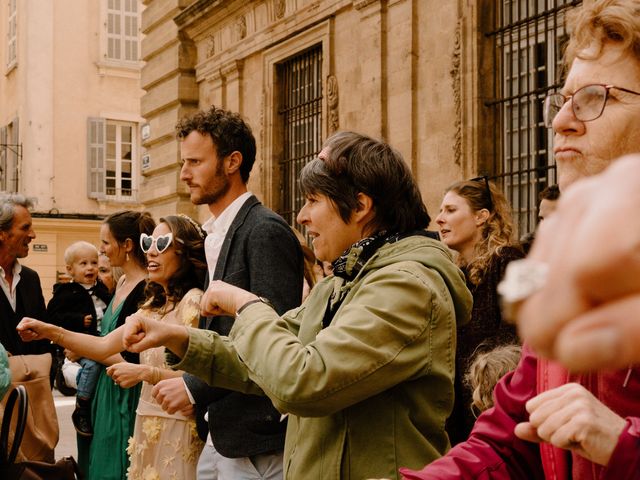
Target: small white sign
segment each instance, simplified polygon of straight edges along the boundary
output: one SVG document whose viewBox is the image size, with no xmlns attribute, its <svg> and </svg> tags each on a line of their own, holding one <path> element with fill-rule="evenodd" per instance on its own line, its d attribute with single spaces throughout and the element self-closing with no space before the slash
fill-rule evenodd
<svg viewBox="0 0 640 480">
<path fill-rule="evenodd" d="M 145 170 L 149 168 L 150 166 L 150 155 L 148 154 L 144 154 L 142 157 L 142 169 Z"/>
<path fill-rule="evenodd" d="M 141 130 L 141 137 L 143 141 L 144 141 L 150 138 L 151 134 L 151 131 L 149 123 L 142 125 Z"/>
</svg>

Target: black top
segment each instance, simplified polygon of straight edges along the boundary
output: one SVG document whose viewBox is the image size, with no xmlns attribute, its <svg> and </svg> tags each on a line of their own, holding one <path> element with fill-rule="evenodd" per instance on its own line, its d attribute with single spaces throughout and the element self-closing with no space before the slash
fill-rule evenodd
<svg viewBox="0 0 640 480">
<path fill-rule="evenodd" d="M 484 344 L 489 349 L 501 345 L 518 342 L 517 332 L 514 325 L 503 322 L 500 309 L 497 287 L 503 276 L 508 263 L 513 260 L 523 258 L 525 254 L 517 247 L 504 247 L 500 254 L 493 257 L 485 274 L 478 285 L 473 285 L 468 278 L 468 272 L 464 269 L 467 285 L 473 296 L 473 305 L 470 322 L 458 327 L 457 336 L 455 390 L 455 399 L 453 412 L 447 422 L 446 428 L 449 435 L 452 446 L 467 439 L 475 422 L 475 418 L 471 410 L 472 392 L 469 388 L 463 385 L 463 379 L 479 345 Z"/>
<path fill-rule="evenodd" d="M 14 311 L 4 291 L 0 288 L 0 341 L 7 351 L 13 355 L 36 354 L 52 352 L 53 348 L 48 340 L 44 340 L 29 342 L 22 342 L 15 328 L 22 318 L 26 316 L 43 321 L 48 321 L 39 275 L 33 270 L 23 265 L 20 274 L 20 280 L 16 288 L 16 310 Z"/>
<path fill-rule="evenodd" d="M 97 335 L 97 317 L 94 303 L 90 291 L 79 283 L 72 282 L 70 283 L 59 283 L 54 285 L 53 290 L 53 296 L 46 307 L 50 322 L 63 328 L 71 331 L 88 334 Z M 97 281 L 96 285 L 92 287 L 91 292 L 98 298 L 108 305 L 112 297 L 107 288 L 102 282 Z M 84 317 L 89 314 L 93 317 L 90 326 L 86 327 L 84 324 Z"/>
<path fill-rule="evenodd" d="M 301 302 L 303 271 L 303 257 L 300 244 L 290 228 L 282 218 L 261 204 L 255 196 L 251 196 L 242 206 L 232 223 L 225 237 L 216 265 L 213 280 L 219 279 L 268 299 L 280 314 L 298 306 Z M 250 395 L 210 386 L 193 375 L 184 374 L 183 378 L 195 401 L 197 429 L 203 441 L 210 432 L 215 449 L 226 458 L 237 458 L 283 451 L 286 423 L 279 420 L 281 416 L 266 396 Z M 200 328 L 205 328 L 227 336 L 236 318 L 225 316 L 201 318 Z M 208 412 L 208 426 L 204 419 L 204 412 Z M 204 287 L 208 286 L 208 278 Z"/>
</svg>

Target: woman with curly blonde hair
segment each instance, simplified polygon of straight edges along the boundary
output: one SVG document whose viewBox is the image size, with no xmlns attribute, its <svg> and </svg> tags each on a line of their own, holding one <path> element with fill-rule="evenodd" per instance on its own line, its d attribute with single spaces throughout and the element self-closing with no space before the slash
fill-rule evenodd
<svg viewBox="0 0 640 480">
<path fill-rule="evenodd" d="M 442 242 L 458 253 L 457 263 L 465 274 L 467 285 L 473 295 L 474 303 L 470 321 L 457 329 L 455 400 L 453 412 L 447 423 L 447 429 L 452 445 L 466 440 L 473 426 L 475 419 L 468 407 L 471 402 L 471 390 L 463 383 L 463 374 L 467 371 L 471 357 L 479 345 L 488 342 L 495 346 L 517 342 L 515 327 L 502 321 L 496 288 L 504 273 L 506 266 L 510 261 L 523 257 L 523 252 L 513 240 L 513 224 L 509 205 L 503 194 L 485 177 L 454 183 L 446 191 L 436 222 L 439 226 Z"/>
</svg>

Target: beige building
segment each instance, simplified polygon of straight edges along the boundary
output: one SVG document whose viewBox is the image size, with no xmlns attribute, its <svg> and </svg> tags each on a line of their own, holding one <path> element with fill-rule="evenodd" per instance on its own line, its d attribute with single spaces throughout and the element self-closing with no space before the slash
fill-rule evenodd
<svg viewBox="0 0 640 480">
<path fill-rule="evenodd" d="M 140 0 L 69 0 L 63 1 L 5 0 L 0 8 L 0 55 L 4 69 L 0 82 L 0 190 L 19 191 L 39 198 L 35 223 L 39 237 L 26 263 L 37 265 L 48 291 L 62 265 L 62 253 L 66 244 L 79 237 L 95 241 L 100 216 L 122 208 L 148 208 L 156 217 L 181 211 L 204 221 L 209 212 L 193 208 L 179 174 L 179 146 L 174 137 L 174 124 L 187 113 L 213 104 L 240 112 L 253 127 L 259 154 L 248 186 L 260 199 L 292 223 L 302 203 L 296 180 L 300 168 L 318 152 L 324 139 L 335 130 L 349 129 L 384 138 L 401 150 L 418 180 L 430 213 L 435 217 L 444 187 L 453 181 L 487 174 L 504 188 L 516 212 L 521 234 L 534 228 L 538 192 L 556 178 L 550 153 L 552 137 L 542 124 L 541 102 L 547 92 L 559 86 L 565 12 L 582 2 L 578 0 Z"/>
<path fill-rule="evenodd" d="M 36 268 L 41 276 L 45 297 L 49 296 L 58 273 L 64 270 L 63 254 L 65 247 L 77 239 L 85 239 L 97 245 L 100 222 L 105 215 L 124 208 L 141 208 L 139 199 L 140 179 L 140 99 L 143 93 L 140 87 L 140 15 L 143 4 L 137 0 L 69 0 L 65 1 L 3 0 L 0 6 L 0 151 L 0 191 L 17 192 L 38 198 L 33 220 L 37 236 L 25 263 Z"/>
<path fill-rule="evenodd" d="M 542 124 L 541 102 L 548 90 L 559 86 L 561 47 L 565 39 L 564 14 L 581 1 L 546 0 L 146 0 L 142 20 L 143 96 L 141 114 L 148 120 L 149 136 L 143 144 L 147 161 L 142 173 L 146 180 L 140 198 L 154 213 L 193 212 L 185 189 L 179 180 L 179 147 L 174 140 L 173 125 L 184 113 L 213 104 L 240 112 L 252 126 L 258 142 L 258 158 L 248 187 L 291 222 L 302 202 L 296 185 L 297 171 L 319 151 L 322 141 L 336 129 L 351 129 L 384 138 L 401 150 L 417 177 L 429 210 L 434 218 L 444 189 L 452 181 L 488 174 L 504 188 L 516 211 L 521 234 L 535 227 L 537 193 L 549 183 L 555 183 L 555 167 L 549 154 L 552 137 Z M 208 214 L 201 210 L 198 214 L 202 221 Z"/>
</svg>

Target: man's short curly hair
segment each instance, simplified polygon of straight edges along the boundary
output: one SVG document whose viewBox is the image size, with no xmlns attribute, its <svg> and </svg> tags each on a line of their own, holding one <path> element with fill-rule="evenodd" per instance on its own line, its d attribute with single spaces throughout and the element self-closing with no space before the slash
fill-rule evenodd
<svg viewBox="0 0 640 480">
<path fill-rule="evenodd" d="M 196 131 L 203 135 L 209 135 L 212 139 L 217 154 L 220 160 L 237 150 L 242 156 L 242 162 L 240 168 L 240 172 L 243 182 L 247 182 L 256 157 L 256 143 L 250 127 L 239 114 L 219 108 L 215 106 L 211 106 L 210 110 L 197 112 L 180 120 L 176 126 L 176 134 L 178 139 L 182 140 L 188 136 L 192 131 Z"/>
</svg>

